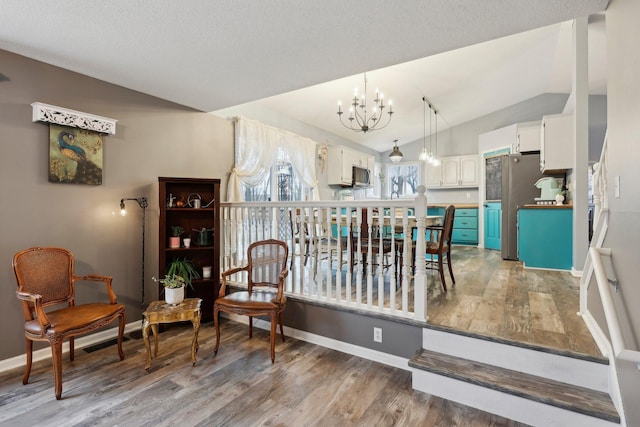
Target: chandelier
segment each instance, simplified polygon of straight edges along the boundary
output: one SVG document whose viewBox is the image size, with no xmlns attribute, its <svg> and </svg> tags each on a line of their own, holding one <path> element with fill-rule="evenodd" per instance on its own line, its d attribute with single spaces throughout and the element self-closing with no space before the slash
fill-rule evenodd
<svg viewBox="0 0 640 427">
<path fill-rule="evenodd" d="M 386 121 L 382 120 L 384 110 L 387 106 L 384 103 L 384 94 L 375 89 L 375 99 L 373 99 L 372 104 L 367 105 L 367 82 L 366 73 L 364 73 L 364 92 L 358 97 L 358 89 L 356 86 L 349 111 L 348 124 L 343 119 L 343 114 L 341 101 L 338 102 L 338 109 L 337 113 L 342 124 L 346 127 L 356 132 L 365 132 L 382 129 L 387 126 L 390 122 L 393 113 L 391 100 L 388 104 L 388 119 Z"/>
</svg>

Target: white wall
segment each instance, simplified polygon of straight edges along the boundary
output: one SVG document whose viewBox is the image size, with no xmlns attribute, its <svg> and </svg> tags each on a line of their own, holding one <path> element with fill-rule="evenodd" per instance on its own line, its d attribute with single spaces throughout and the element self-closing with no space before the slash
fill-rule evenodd
<svg viewBox="0 0 640 427">
<path fill-rule="evenodd" d="M 608 143 L 609 171 L 607 176 L 610 217 L 609 231 L 603 245 L 612 249 L 612 260 L 620 288 L 614 297 L 617 308 L 628 316 L 630 321 L 624 332 L 632 349 L 640 351 L 640 312 L 637 308 L 640 299 L 638 245 L 640 238 L 640 165 L 640 87 L 640 52 L 637 45 L 640 38 L 640 3 L 636 0 L 611 0 L 606 13 L 608 68 L 607 90 L 608 94 Z M 640 394 L 640 373 L 633 364 L 619 362 L 619 380 L 622 387 L 628 425 L 640 426 L 640 406 L 637 401 Z M 620 176 L 620 197 L 615 197 L 613 182 L 615 176 Z M 606 329 L 603 319 L 598 319 L 601 327 Z"/>
</svg>

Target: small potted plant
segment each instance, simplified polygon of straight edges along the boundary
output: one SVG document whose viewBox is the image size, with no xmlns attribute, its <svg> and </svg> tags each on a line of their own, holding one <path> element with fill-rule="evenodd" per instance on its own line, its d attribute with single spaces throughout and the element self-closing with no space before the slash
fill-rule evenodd
<svg viewBox="0 0 640 427">
<path fill-rule="evenodd" d="M 184 290 L 186 282 L 184 278 L 180 276 L 174 274 L 170 275 L 168 274 L 162 279 L 152 278 L 153 280 L 162 284 L 164 288 L 165 302 L 170 305 L 177 305 L 181 303 L 184 299 Z"/>
<path fill-rule="evenodd" d="M 200 275 L 196 267 L 193 262 L 185 257 L 184 259 L 176 258 L 169 264 L 167 268 L 166 277 L 178 276 L 184 280 L 184 284 L 192 289 L 193 289 L 192 280 L 200 278 Z"/>
<path fill-rule="evenodd" d="M 172 248 L 179 248 L 180 246 L 180 237 L 183 232 L 184 234 L 184 229 L 180 226 L 171 226 L 171 229 L 172 235 L 169 240 L 169 247 Z"/>
</svg>

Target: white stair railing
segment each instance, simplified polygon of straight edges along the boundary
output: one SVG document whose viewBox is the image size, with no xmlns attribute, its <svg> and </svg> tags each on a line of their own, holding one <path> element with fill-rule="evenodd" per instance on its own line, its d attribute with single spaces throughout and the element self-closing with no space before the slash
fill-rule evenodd
<svg viewBox="0 0 640 427">
<path fill-rule="evenodd" d="M 636 363 L 640 370 L 640 351 L 632 350 L 627 348 L 620 324 L 619 316 L 614 303 L 611 291 L 611 286 L 615 286 L 616 290 L 619 285 L 615 277 L 609 278 L 602 260 L 602 257 L 610 258 L 612 254 L 611 248 L 597 248 L 593 247 L 589 249 L 589 253 L 592 260 L 593 268 L 602 304 L 614 354 L 618 359 Z"/>
<path fill-rule="evenodd" d="M 415 276 L 411 277 L 411 237 L 416 226 L 418 236 L 424 236 L 427 212 L 425 190 L 422 186 L 415 200 L 364 200 L 350 201 L 221 203 L 221 226 L 223 233 L 221 264 L 223 270 L 244 265 L 247 245 L 257 240 L 272 238 L 288 241 L 291 259 L 286 292 L 299 298 L 423 321 L 427 320 L 426 295 L 426 274 L 423 262 L 416 262 Z M 417 260 L 425 259 L 425 241 L 418 238 L 415 249 Z M 400 245 L 404 246 L 402 275 L 396 268 Z M 368 240 L 348 237 L 365 235 L 374 237 Z M 307 258 L 305 240 L 309 240 L 309 253 Z M 300 231 L 296 236 L 291 232 L 292 226 Z M 236 283 L 242 283 L 243 277 L 235 277 Z M 408 299 L 413 293 L 413 300 Z"/>
</svg>

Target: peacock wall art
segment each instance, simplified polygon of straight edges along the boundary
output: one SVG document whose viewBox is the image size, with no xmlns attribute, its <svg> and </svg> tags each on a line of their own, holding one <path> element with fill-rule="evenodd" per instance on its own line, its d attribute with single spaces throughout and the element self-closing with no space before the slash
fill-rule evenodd
<svg viewBox="0 0 640 427">
<path fill-rule="evenodd" d="M 49 182 L 62 183 L 72 183 L 94 185 L 102 185 L 103 143 L 103 135 L 94 131 L 51 124 L 50 129 L 49 166 Z"/>
</svg>

